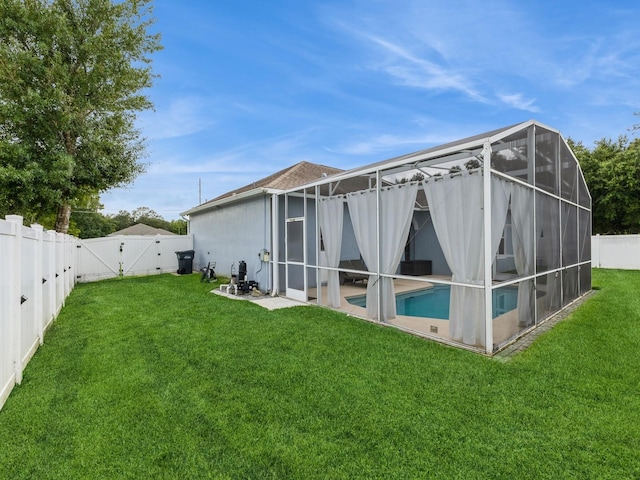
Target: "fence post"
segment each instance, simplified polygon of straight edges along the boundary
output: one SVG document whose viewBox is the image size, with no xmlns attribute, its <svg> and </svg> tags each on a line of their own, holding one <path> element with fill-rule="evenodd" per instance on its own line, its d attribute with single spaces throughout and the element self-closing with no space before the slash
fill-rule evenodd
<svg viewBox="0 0 640 480">
<path fill-rule="evenodd" d="M 72 253 L 73 269 L 72 274 L 73 272 L 72 285 L 72 290 L 74 289 L 76 284 L 77 284 L 79 268 L 78 267 L 78 255 L 79 257 L 78 249 L 79 243 L 78 238 L 72 236 L 72 248 L 71 246 Z"/>
<path fill-rule="evenodd" d="M 73 281 L 75 273 L 75 266 L 73 261 L 73 257 L 75 253 L 73 250 L 73 238 L 71 235 L 65 234 L 65 251 L 66 253 L 65 266 L 67 270 L 66 283 L 67 286 L 66 291 L 66 297 L 70 294 L 73 289 L 74 282 Z"/>
<path fill-rule="evenodd" d="M 64 234 L 57 232 L 55 234 L 55 247 L 56 251 L 55 258 L 56 265 L 55 269 L 56 295 L 56 306 L 55 311 L 57 316 L 64 305 L 65 299 L 65 290 L 64 267 Z"/>
<path fill-rule="evenodd" d="M 63 261 L 62 270 L 61 274 L 63 279 L 63 292 L 64 290 L 62 305 L 64 305 L 67 297 L 69 293 L 68 274 L 68 264 L 69 266 L 67 243 L 67 238 L 66 234 L 61 233 L 60 236 L 62 244 L 62 255 Z"/>
<path fill-rule="evenodd" d="M 21 324 L 21 289 L 22 283 L 21 272 L 22 250 L 22 234 L 23 218 L 18 215 L 8 215 L 4 218 L 13 225 L 14 230 L 13 249 L 12 255 L 8 263 L 12 272 L 11 291 L 9 297 L 8 313 L 11 319 L 12 354 L 14 364 L 15 380 L 17 384 L 21 384 L 23 367 L 22 362 L 21 341 L 22 337 Z"/>
<path fill-rule="evenodd" d="M 597 235 L 592 235 L 591 240 L 591 264 L 592 268 L 599 268 L 599 254 L 600 234 L 595 234 Z"/>
<path fill-rule="evenodd" d="M 48 264 L 48 271 L 45 273 L 47 281 L 47 290 L 49 310 L 47 320 L 47 324 L 55 318 L 56 314 L 56 295 L 55 266 L 55 231 L 47 230 L 45 233 L 48 239 L 48 253 L 49 257 Z"/>
<path fill-rule="evenodd" d="M 36 256 L 34 264 L 34 319 L 37 323 L 37 329 L 36 329 L 40 344 L 43 345 L 43 325 L 44 321 L 43 300 L 43 289 L 42 285 L 43 273 L 43 250 L 44 246 L 43 233 L 43 226 L 38 224 L 32 224 L 31 227 L 35 232 L 37 241 Z"/>
<path fill-rule="evenodd" d="M 64 233 L 63 240 L 64 262 L 64 267 L 63 271 L 64 275 L 64 282 L 65 302 L 72 289 L 72 277 L 73 273 L 72 264 L 71 237 L 70 235 Z"/>
</svg>

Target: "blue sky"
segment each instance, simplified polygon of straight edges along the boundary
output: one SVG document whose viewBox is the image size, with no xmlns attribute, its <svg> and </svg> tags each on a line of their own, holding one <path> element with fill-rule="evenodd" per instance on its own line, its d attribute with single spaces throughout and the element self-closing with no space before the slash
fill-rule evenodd
<svg viewBox="0 0 640 480">
<path fill-rule="evenodd" d="M 591 147 L 599 138 L 616 138 L 640 120 L 633 112 L 640 112 L 640 4 L 637 0 L 599 1 L 443 0 L 369 0 L 289 1 L 155 0 L 156 31 L 162 33 L 164 50 L 154 55 L 154 70 L 159 76 L 149 94 L 157 109 L 139 115 L 139 125 L 148 141 L 147 171 L 128 187 L 107 192 L 100 197 L 106 214 L 147 206 L 169 220 L 199 203 L 198 180 L 202 182 L 202 202 L 303 160 L 348 169 L 534 118 Z"/>
</svg>

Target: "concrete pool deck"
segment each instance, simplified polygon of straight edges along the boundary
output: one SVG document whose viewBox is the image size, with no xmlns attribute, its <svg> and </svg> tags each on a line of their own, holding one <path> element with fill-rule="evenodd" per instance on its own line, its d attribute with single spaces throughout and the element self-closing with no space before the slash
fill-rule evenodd
<svg viewBox="0 0 640 480">
<path fill-rule="evenodd" d="M 545 333 L 558 323 L 566 318 L 587 299 L 596 292 L 592 291 L 578 299 L 563 310 L 551 316 L 537 327 L 523 334 L 491 357 L 505 363 L 519 353 L 527 349 L 537 338 Z M 452 344 L 449 340 L 449 321 L 424 317 L 417 317 L 398 315 L 386 325 L 395 327 L 412 334 L 437 341 L 442 341 L 447 344 Z M 360 296 L 366 293 L 367 282 L 360 282 L 356 283 L 341 285 L 341 305 L 339 310 L 346 314 L 355 316 L 368 321 L 365 308 L 351 304 L 347 299 L 354 296 Z M 494 341 L 498 344 L 504 343 L 518 334 L 517 311 L 511 311 L 494 319 Z M 428 288 L 435 284 L 429 282 L 400 279 L 395 279 L 394 286 L 396 294 Z M 317 294 L 316 289 L 310 290 L 310 302 L 315 303 Z M 450 277 L 440 276 L 425 277 L 426 278 L 445 280 L 450 280 Z"/>
</svg>

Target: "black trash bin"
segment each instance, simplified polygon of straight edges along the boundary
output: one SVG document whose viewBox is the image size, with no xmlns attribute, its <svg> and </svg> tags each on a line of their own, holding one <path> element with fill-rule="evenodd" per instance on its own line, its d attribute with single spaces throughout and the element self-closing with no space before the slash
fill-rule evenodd
<svg viewBox="0 0 640 480">
<path fill-rule="evenodd" d="M 194 250 L 189 250 L 185 251 L 175 251 L 178 259 L 178 267 L 177 274 L 191 274 L 193 271 L 193 260 L 195 252 Z"/>
</svg>

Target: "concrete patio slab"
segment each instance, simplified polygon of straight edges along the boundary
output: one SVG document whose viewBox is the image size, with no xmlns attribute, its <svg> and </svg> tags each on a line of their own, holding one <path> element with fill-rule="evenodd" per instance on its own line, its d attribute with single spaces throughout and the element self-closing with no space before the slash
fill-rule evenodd
<svg viewBox="0 0 640 480">
<path fill-rule="evenodd" d="M 216 289 L 211 291 L 211 293 L 236 300 L 240 300 L 249 301 L 262 307 L 271 310 L 301 306 L 310 306 L 306 303 L 297 301 L 283 297 L 274 297 L 266 295 L 260 296 L 254 296 L 250 294 L 244 295 L 236 295 L 232 293 L 227 293 L 218 289 Z"/>
</svg>

